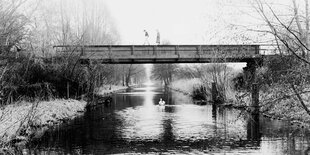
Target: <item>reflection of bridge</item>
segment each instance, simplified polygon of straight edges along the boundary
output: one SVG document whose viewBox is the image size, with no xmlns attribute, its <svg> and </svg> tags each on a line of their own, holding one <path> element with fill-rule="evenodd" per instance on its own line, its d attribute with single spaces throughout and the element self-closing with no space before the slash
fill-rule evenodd
<svg viewBox="0 0 310 155">
<path fill-rule="evenodd" d="M 66 54 L 71 53 L 78 54 L 83 62 L 88 62 L 93 60 L 98 61 L 102 63 L 109 63 L 113 64 L 122 63 L 201 63 L 224 62 L 252 62 L 255 60 L 260 60 L 261 56 L 259 52 L 260 49 L 260 45 L 90 45 L 86 46 L 54 46 L 54 47 L 58 53 Z"/>
</svg>

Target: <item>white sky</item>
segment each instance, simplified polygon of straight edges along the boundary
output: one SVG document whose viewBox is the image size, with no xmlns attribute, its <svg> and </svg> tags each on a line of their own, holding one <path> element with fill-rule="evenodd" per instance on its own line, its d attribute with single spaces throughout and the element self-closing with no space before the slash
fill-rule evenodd
<svg viewBox="0 0 310 155">
<path fill-rule="evenodd" d="M 144 40 L 144 35 L 143 30 L 146 29 L 149 33 L 150 37 L 149 40 L 151 44 L 155 44 L 156 32 L 157 28 L 160 32 L 161 36 L 161 40 L 167 40 L 173 44 L 206 44 L 231 43 L 228 41 L 221 41 L 214 39 L 221 35 L 221 38 L 225 38 L 233 36 L 237 37 L 239 32 L 235 31 L 229 27 L 230 24 L 243 25 L 257 23 L 260 21 L 250 16 L 257 16 L 250 6 L 247 0 L 104 0 L 113 18 L 121 36 L 121 44 L 143 44 Z M 283 2 L 283 0 L 273 0 L 272 3 Z M 232 42 L 233 45 L 239 42 Z"/>
<path fill-rule="evenodd" d="M 121 34 L 122 44 L 142 44 L 144 41 L 144 35 L 143 30 L 146 29 L 150 36 L 149 42 L 155 44 L 156 30 L 157 28 L 160 32 L 161 36 L 161 40 L 168 40 L 173 43 L 202 43 L 202 38 L 201 33 L 203 27 L 200 22 L 204 15 L 205 10 L 208 6 L 205 0 L 195 0 L 191 1 L 175 0 L 113 0 L 106 0 L 109 10 L 114 18 Z"/>
<path fill-rule="evenodd" d="M 72 22 L 77 22 L 85 14 L 97 14 L 93 17 L 103 18 L 108 17 L 106 21 L 116 28 L 120 35 L 120 44 L 143 44 L 144 40 L 144 34 L 143 30 L 146 29 L 150 35 L 149 42 L 155 45 L 156 30 L 159 30 L 161 37 L 161 41 L 168 41 L 172 44 L 233 44 L 252 43 L 263 37 L 252 32 L 250 33 L 245 31 L 248 27 L 255 25 L 261 29 L 261 22 L 258 18 L 258 15 L 250 4 L 250 0 L 78 0 L 32 0 L 35 1 L 45 2 L 46 8 L 42 10 L 51 9 L 48 11 L 51 15 L 61 6 L 66 11 L 66 15 L 70 16 Z M 291 4 L 291 0 L 260 0 L 275 3 Z M 274 5 L 271 7 L 277 7 L 286 12 L 287 8 L 280 5 Z M 299 5 L 304 0 L 297 0 Z M 113 18 L 110 20 L 109 16 Z M 242 40 L 239 38 L 246 38 Z M 253 40 L 251 42 L 248 38 Z M 272 8 L 276 10 L 280 9 Z"/>
</svg>

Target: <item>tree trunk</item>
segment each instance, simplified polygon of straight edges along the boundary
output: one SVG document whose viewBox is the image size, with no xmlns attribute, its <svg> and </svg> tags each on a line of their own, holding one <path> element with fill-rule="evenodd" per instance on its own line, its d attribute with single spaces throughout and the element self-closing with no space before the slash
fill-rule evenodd
<svg viewBox="0 0 310 155">
<path fill-rule="evenodd" d="M 126 80 L 125 83 L 126 81 L 126 86 L 129 87 L 130 79 L 131 79 L 132 69 L 132 64 L 130 64 L 130 66 L 128 70 L 128 74 L 126 76 Z"/>
<path fill-rule="evenodd" d="M 129 87 L 130 80 L 130 76 L 129 73 L 126 77 L 125 83 L 126 81 L 126 86 Z"/>
<path fill-rule="evenodd" d="M 306 9 L 305 7 L 306 15 L 306 21 L 305 19 L 306 25 L 305 40 L 305 44 L 308 49 L 309 47 L 309 14 L 308 10 L 309 12 L 308 7 L 309 7 L 308 0 L 305 0 L 305 3 L 306 7 L 305 5 Z M 308 52 L 305 48 L 306 52 L 307 60 L 309 60 L 309 50 Z"/>
</svg>

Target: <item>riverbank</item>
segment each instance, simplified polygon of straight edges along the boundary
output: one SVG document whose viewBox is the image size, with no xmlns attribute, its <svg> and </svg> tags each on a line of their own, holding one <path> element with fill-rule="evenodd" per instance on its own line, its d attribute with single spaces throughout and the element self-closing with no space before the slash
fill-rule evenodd
<svg viewBox="0 0 310 155">
<path fill-rule="evenodd" d="M 106 85 L 101 87 L 97 90 L 96 90 L 98 95 L 106 96 L 112 94 L 112 93 L 116 93 L 127 89 L 129 87 L 124 86 L 112 85 Z"/>
<path fill-rule="evenodd" d="M 53 100 L 47 101 L 42 101 L 33 103 L 21 101 L 14 104 L 8 105 L 4 107 L 0 110 L 0 154 L 11 149 L 9 149 L 12 145 L 17 146 L 21 146 L 25 144 L 32 138 L 40 138 L 43 134 L 48 128 L 61 123 L 66 120 L 70 120 L 82 114 L 86 105 L 86 101 L 81 101 L 69 99 L 70 100 L 60 99 Z"/>
<path fill-rule="evenodd" d="M 263 115 L 274 119 L 289 120 L 293 122 L 297 122 L 302 125 L 310 124 L 310 115 L 308 115 L 306 111 L 302 106 L 296 95 L 285 95 L 279 91 L 279 86 L 275 86 L 271 88 L 260 91 L 259 101 L 260 111 Z M 252 111 L 251 106 L 251 92 L 233 92 L 235 93 L 229 92 L 229 101 L 223 104 L 222 106 L 248 110 Z M 187 80 L 180 80 L 172 82 L 168 87 L 173 90 L 189 96 L 193 97 L 193 91 L 200 88 L 199 87 L 204 84 L 198 79 L 191 79 Z M 310 108 L 310 99 L 309 95 L 305 94 L 301 94 L 301 97 L 306 104 L 307 107 Z M 210 97 L 210 92 L 206 92 L 207 94 L 207 100 L 211 100 Z M 294 92 L 286 92 L 286 94 L 294 94 Z M 309 92 L 308 90 L 304 92 Z"/>
<path fill-rule="evenodd" d="M 280 85 L 275 85 L 267 89 L 261 90 L 259 94 L 259 99 L 260 103 L 259 104 L 261 113 L 269 117 L 276 119 L 288 120 L 305 124 L 310 124 L 310 116 L 305 109 L 304 109 L 297 96 L 292 90 L 284 88 Z M 304 90 L 300 92 L 304 92 L 306 93 L 301 93 L 300 96 L 305 105 L 309 110 L 310 106 L 310 98 L 309 93 L 308 95 L 309 90 Z M 251 94 L 249 93 L 240 93 L 242 97 L 241 96 L 240 100 L 245 106 L 250 106 L 251 100 Z"/>
<path fill-rule="evenodd" d="M 13 150 L 11 146 L 18 147 L 24 147 L 26 143 L 35 138 L 40 138 L 45 132 L 47 130 L 66 121 L 69 121 L 83 114 L 84 113 L 87 102 L 82 100 L 64 99 L 56 99 L 48 101 L 40 101 L 32 103 L 28 102 L 22 101 L 9 105 L 5 106 L 0 109 L 0 153 L 6 154 Z M 104 86 L 98 89 L 97 95 L 107 96 L 113 93 L 125 90 L 128 87 L 112 85 L 110 86 Z"/>
</svg>

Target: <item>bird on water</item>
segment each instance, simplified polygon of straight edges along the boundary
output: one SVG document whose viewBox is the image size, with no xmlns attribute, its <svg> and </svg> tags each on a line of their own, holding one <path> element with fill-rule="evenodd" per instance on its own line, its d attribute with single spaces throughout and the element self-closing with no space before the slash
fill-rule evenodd
<svg viewBox="0 0 310 155">
<path fill-rule="evenodd" d="M 164 106 L 165 105 L 165 101 L 164 100 L 163 101 L 161 97 L 159 103 L 160 106 Z"/>
</svg>

